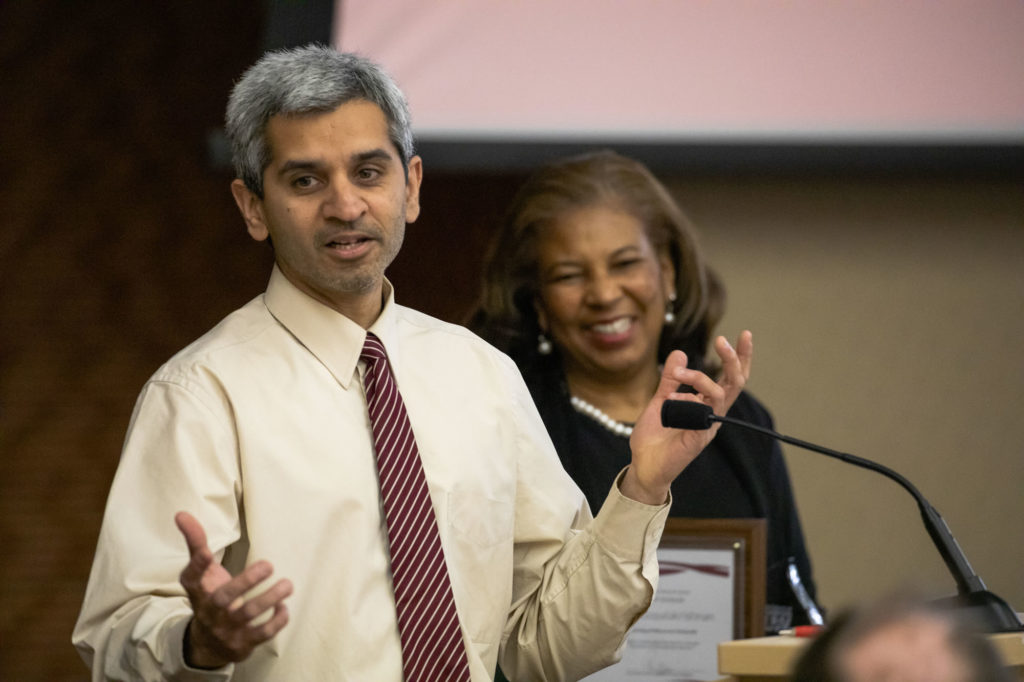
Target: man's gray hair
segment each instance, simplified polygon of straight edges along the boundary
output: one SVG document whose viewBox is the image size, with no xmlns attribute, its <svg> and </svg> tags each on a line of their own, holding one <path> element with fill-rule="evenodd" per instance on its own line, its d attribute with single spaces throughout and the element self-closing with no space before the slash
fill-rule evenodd
<svg viewBox="0 0 1024 682">
<path fill-rule="evenodd" d="M 263 197 L 263 172 L 271 160 L 266 135 L 266 125 L 273 115 L 298 115 L 329 112 L 352 100 L 366 100 L 379 106 L 388 121 L 388 134 L 399 153 L 405 170 L 414 153 L 410 114 L 404 95 L 391 77 L 378 65 L 359 55 L 339 52 L 325 46 L 315 45 L 268 52 L 244 73 L 231 92 L 226 111 L 226 131 L 231 143 L 234 168 L 238 178 L 259 197 Z"/>
</svg>

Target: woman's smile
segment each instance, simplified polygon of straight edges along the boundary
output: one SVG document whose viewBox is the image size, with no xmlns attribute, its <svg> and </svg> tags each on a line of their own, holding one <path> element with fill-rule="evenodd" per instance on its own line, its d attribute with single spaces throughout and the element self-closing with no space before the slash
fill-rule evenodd
<svg viewBox="0 0 1024 682">
<path fill-rule="evenodd" d="M 632 316 L 622 316 L 615 319 L 583 326 L 584 332 L 590 335 L 595 342 L 604 345 L 620 345 L 631 340 L 636 318 Z"/>
</svg>

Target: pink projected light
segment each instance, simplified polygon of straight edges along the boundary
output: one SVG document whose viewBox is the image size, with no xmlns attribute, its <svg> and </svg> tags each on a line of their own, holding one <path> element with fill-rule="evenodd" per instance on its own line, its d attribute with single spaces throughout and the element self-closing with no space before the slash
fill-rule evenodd
<svg viewBox="0 0 1024 682">
<path fill-rule="evenodd" d="M 1024 3 L 1019 0 L 739 0 L 724 2 L 708 0 L 416 0 L 399 1 L 344 0 L 335 12 L 334 45 L 341 50 L 360 52 L 385 65 L 408 94 L 420 139 L 535 139 L 610 138 L 640 140 L 751 139 L 986 141 L 1024 142 Z"/>
</svg>

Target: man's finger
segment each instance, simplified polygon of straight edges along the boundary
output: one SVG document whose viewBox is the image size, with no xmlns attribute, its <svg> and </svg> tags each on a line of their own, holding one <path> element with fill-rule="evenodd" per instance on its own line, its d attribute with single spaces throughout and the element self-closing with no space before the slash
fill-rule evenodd
<svg viewBox="0 0 1024 682">
<path fill-rule="evenodd" d="M 184 588 L 191 594 L 201 588 L 201 583 L 202 579 L 213 560 L 212 553 L 205 549 L 193 554 L 178 578 Z"/>
<path fill-rule="evenodd" d="M 671 362 L 674 358 L 670 355 L 658 389 L 659 397 L 665 399 L 676 393 L 680 384 L 684 384 L 692 388 L 700 398 L 708 400 L 717 407 L 716 401 L 725 397 L 725 390 L 713 379 L 699 370 L 687 368 L 684 362 Z M 685 361 L 685 355 L 679 352 L 680 357 Z M 678 352 L 673 350 L 673 355 Z"/>
<path fill-rule="evenodd" d="M 738 339 L 736 349 L 740 359 L 745 375 L 749 378 L 752 363 L 753 351 L 753 346 L 752 333 L 748 330 L 744 330 Z"/>
<path fill-rule="evenodd" d="M 268 578 L 273 572 L 271 564 L 265 561 L 259 561 L 249 566 L 240 574 L 219 587 L 212 595 L 211 601 L 213 606 L 224 611 L 236 611 L 241 605 L 241 599 L 245 593 Z"/>
<path fill-rule="evenodd" d="M 270 639 L 276 635 L 289 621 L 289 614 L 286 604 L 280 603 L 275 608 L 274 614 L 270 620 L 255 629 L 255 637 L 257 644 Z"/>
<path fill-rule="evenodd" d="M 292 583 L 286 579 L 282 579 L 262 593 L 247 601 L 237 612 L 246 624 L 271 609 L 276 609 L 292 592 Z"/>
<path fill-rule="evenodd" d="M 684 352 L 677 350 L 673 350 L 666 359 L 656 392 L 655 397 L 660 397 L 663 399 L 671 393 L 675 392 L 679 385 L 679 371 L 686 368 L 688 362 L 688 358 Z"/>
<path fill-rule="evenodd" d="M 723 370 L 721 378 L 722 385 L 737 390 L 742 390 L 749 378 L 753 352 L 752 343 L 749 332 L 744 332 L 739 338 L 735 350 L 724 336 L 717 337 L 715 341 L 715 349 L 721 360 Z"/>
<path fill-rule="evenodd" d="M 183 511 L 179 511 L 174 518 L 175 522 L 179 530 L 185 538 L 189 551 L 190 555 L 194 556 L 203 550 L 208 548 L 206 534 L 201 524 L 190 513 Z"/>
</svg>

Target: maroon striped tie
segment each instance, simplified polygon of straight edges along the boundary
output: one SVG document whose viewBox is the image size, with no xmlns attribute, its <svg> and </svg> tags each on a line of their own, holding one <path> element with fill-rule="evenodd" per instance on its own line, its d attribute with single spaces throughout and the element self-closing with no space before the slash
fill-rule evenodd
<svg viewBox="0 0 1024 682">
<path fill-rule="evenodd" d="M 364 382 L 377 455 L 377 465 L 390 545 L 392 576 L 403 657 L 403 667 L 406 682 L 442 682 L 470 680 L 468 663 L 436 521 L 419 453 L 403 402 L 394 381 L 383 344 L 375 334 L 368 333 L 361 357 L 367 364 Z"/>
</svg>

